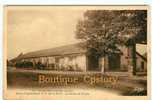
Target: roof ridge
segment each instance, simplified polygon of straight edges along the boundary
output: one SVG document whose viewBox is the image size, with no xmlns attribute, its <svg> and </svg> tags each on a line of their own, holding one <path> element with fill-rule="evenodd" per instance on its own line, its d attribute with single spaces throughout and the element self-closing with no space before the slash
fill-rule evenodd
<svg viewBox="0 0 152 100">
<path fill-rule="evenodd" d="M 63 47 L 75 45 L 80 44 L 78 43 L 71 43 L 73 44 L 64 45 L 55 47 L 44 49 L 33 51 L 25 53 L 25 54 L 30 53 L 37 52 L 45 50 L 55 49 Z M 24 54 L 23 53 L 23 55 L 24 55 Z"/>
<path fill-rule="evenodd" d="M 26 53 L 22 55 L 22 58 L 35 57 L 46 56 L 50 56 L 53 55 L 51 56 L 56 55 L 69 54 L 76 53 L 80 53 L 85 52 L 85 49 L 81 48 L 81 46 L 80 45 L 84 43 L 79 42 L 81 43 L 75 43 L 67 45 L 65 45 L 61 46 L 48 49 L 44 49 L 30 52 Z"/>
</svg>

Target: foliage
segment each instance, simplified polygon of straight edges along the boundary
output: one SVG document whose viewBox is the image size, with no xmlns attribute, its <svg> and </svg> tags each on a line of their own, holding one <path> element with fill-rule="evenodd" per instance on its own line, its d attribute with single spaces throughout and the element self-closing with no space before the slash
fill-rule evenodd
<svg viewBox="0 0 152 100">
<path fill-rule="evenodd" d="M 86 45 L 85 45 L 89 50 L 92 49 L 97 53 L 100 54 L 105 54 L 119 51 L 118 46 L 121 45 L 127 44 L 127 41 L 131 39 L 131 40 L 135 40 L 132 42 L 139 42 L 146 41 L 147 34 L 146 36 L 147 30 L 147 11 L 145 10 L 89 10 L 84 13 L 84 19 L 78 21 L 76 28 L 76 37 L 77 39 L 81 39 L 84 42 L 86 42 Z"/>
</svg>

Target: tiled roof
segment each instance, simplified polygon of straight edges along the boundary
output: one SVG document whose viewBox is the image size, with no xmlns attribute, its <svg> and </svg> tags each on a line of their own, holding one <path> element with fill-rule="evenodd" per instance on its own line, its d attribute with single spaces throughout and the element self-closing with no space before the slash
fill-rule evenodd
<svg viewBox="0 0 152 100">
<path fill-rule="evenodd" d="M 59 47 L 48 49 L 36 51 L 27 53 L 22 55 L 21 58 L 21 59 L 26 58 L 40 57 L 45 56 L 59 56 L 69 54 L 70 54 L 85 53 L 86 51 L 87 50 L 83 48 L 83 44 L 81 43 L 76 43 L 78 44 L 73 44 Z"/>
</svg>

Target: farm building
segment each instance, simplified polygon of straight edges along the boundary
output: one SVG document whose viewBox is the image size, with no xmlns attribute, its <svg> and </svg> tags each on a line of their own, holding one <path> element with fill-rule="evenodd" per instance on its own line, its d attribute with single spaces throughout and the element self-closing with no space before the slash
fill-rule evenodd
<svg viewBox="0 0 152 100">
<path fill-rule="evenodd" d="M 15 66 L 20 63 L 20 65 L 24 65 L 26 61 L 27 62 L 31 62 L 27 64 L 31 66 L 30 67 L 36 68 L 39 66 L 44 69 L 55 70 L 61 70 L 80 71 L 97 71 L 106 72 L 104 71 L 111 72 L 120 72 L 129 71 L 130 68 L 129 68 L 131 60 L 130 53 L 129 54 L 130 50 L 128 47 L 123 46 L 119 48 L 120 50 L 110 55 L 104 56 L 99 56 L 92 54 L 93 55 L 88 55 L 88 53 L 86 49 L 84 48 L 83 47 L 82 43 L 76 43 L 78 44 L 73 44 L 59 47 L 48 49 L 31 52 L 25 54 L 21 54 L 17 57 L 9 61 L 13 63 L 14 67 Z M 147 69 L 147 61 L 146 57 L 142 56 L 140 53 L 136 52 L 136 61 L 137 71 L 146 71 Z"/>
</svg>

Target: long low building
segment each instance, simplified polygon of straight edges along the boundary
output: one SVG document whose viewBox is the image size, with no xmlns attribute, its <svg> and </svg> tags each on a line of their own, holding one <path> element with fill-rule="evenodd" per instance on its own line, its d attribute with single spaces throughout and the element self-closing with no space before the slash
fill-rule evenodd
<svg viewBox="0 0 152 100">
<path fill-rule="evenodd" d="M 113 72 L 128 71 L 130 70 L 131 62 L 130 48 L 123 46 L 119 49 L 121 50 L 110 55 L 104 56 L 100 56 L 93 54 L 89 55 L 87 49 L 85 49 L 82 43 L 76 43 L 78 44 L 73 44 L 59 47 L 48 49 L 31 52 L 25 54 L 21 54 L 17 57 L 11 60 L 14 64 L 21 63 L 29 62 L 33 63 L 31 64 L 33 68 L 37 67 L 39 65 L 44 65 L 40 67 L 42 67 L 45 69 L 59 70 L 63 70 L 82 71 L 100 71 L 102 72 L 106 71 Z M 137 69 L 137 70 L 142 71 L 146 71 L 147 69 L 147 59 L 143 56 L 138 53 L 136 53 Z"/>
</svg>

